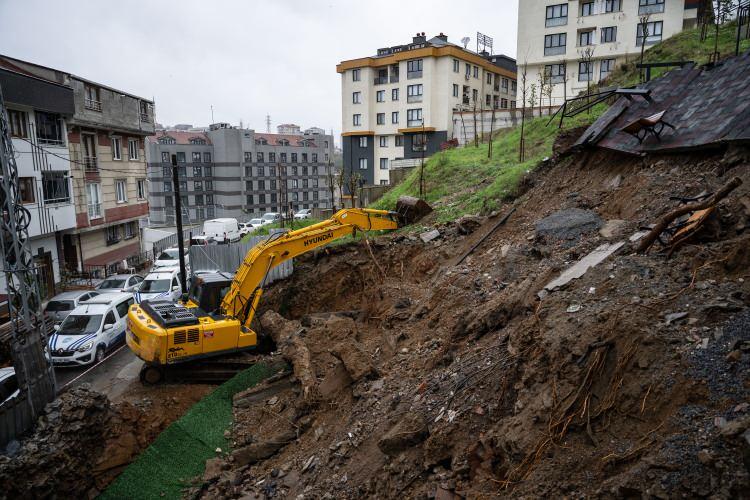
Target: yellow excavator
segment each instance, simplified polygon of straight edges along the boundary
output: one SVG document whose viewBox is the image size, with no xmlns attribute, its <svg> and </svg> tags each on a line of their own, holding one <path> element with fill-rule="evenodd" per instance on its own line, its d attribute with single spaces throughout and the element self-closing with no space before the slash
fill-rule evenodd
<svg viewBox="0 0 750 500">
<path fill-rule="evenodd" d="M 234 275 L 219 272 L 203 274 L 195 278 L 185 301 L 177 303 L 164 300 L 147 301 L 131 306 L 128 314 L 126 340 L 132 351 L 145 362 L 140 375 L 142 381 L 147 384 L 155 384 L 163 380 L 166 367 L 219 356 L 224 356 L 255 348 L 259 345 L 259 336 L 251 327 L 269 271 L 287 260 L 346 236 L 362 231 L 397 229 L 400 225 L 398 214 L 390 211 L 352 208 L 340 210 L 329 219 L 295 231 L 273 234 L 250 250 Z"/>
</svg>

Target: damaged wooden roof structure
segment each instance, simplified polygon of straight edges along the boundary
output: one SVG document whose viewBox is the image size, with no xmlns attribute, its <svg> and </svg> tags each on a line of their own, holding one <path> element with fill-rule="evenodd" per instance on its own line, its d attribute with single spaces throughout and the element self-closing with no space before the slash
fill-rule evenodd
<svg viewBox="0 0 750 500">
<path fill-rule="evenodd" d="M 639 155 L 655 152 L 679 152 L 709 147 L 731 142 L 750 142 L 750 52 L 707 66 L 685 65 L 643 85 L 643 89 L 649 90 L 649 99 L 631 99 L 625 96 L 621 97 L 594 123 L 583 133 L 572 148 L 594 146 Z"/>
</svg>

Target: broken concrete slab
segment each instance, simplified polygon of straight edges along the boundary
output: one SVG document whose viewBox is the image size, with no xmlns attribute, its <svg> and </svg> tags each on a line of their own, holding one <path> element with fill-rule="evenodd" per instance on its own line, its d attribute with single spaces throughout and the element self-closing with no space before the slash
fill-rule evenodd
<svg viewBox="0 0 750 500">
<path fill-rule="evenodd" d="M 581 235 L 596 231 L 602 227 L 603 223 L 601 218 L 594 212 L 577 208 L 571 208 L 558 211 L 536 222 L 536 236 L 551 239 L 567 241 L 574 241 L 579 239 Z"/>
<path fill-rule="evenodd" d="M 421 240 L 425 243 L 427 243 L 439 237 L 440 237 L 440 233 L 437 229 L 433 229 L 433 230 L 422 233 L 420 235 Z"/>
<path fill-rule="evenodd" d="M 623 241 L 615 243 L 601 245 L 562 273 L 559 277 L 549 282 L 544 288 L 546 291 L 552 291 L 558 288 L 566 285 L 571 281 L 579 278 L 585 274 L 589 269 L 599 264 L 622 247 L 626 243 Z"/>
</svg>

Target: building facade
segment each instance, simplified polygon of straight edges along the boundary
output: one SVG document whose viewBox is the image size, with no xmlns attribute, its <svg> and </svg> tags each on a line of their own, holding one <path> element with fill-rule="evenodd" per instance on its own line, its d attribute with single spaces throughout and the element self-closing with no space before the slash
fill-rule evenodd
<svg viewBox="0 0 750 500">
<path fill-rule="evenodd" d="M 520 73 L 525 62 L 527 66 L 527 87 L 534 83 L 537 87 L 545 74 L 552 86 L 552 103 L 557 104 L 586 90 L 590 84 L 605 79 L 619 64 L 637 59 L 643 44 L 648 47 L 696 24 L 701 0 L 519 0 L 517 59 Z M 646 16 L 645 30 L 641 21 Z"/>
<path fill-rule="evenodd" d="M 444 33 L 429 39 L 421 32 L 409 44 L 379 49 L 375 56 L 344 61 L 337 65 L 337 72 L 341 74 L 342 90 L 342 131 L 343 167 L 348 174 L 359 173 L 364 184 L 387 184 L 392 161 L 429 156 L 440 149 L 441 143 L 457 137 L 453 117 L 454 110 L 512 109 L 516 105 L 516 73 L 514 60 L 505 56 L 476 53 L 451 43 Z"/>
<path fill-rule="evenodd" d="M 74 271 L 81 271 L 99 275 L 114 272 L 126 261 L 135 266 L 140 258 L 140 221 L 148 216 L 144 138 L 154 133 L 154 110 L 152 101 L 61 71 L 0 55 L 0 60 L 36 77 L 54 82 L 73 90 L 73 114 L 67 121 L 65 144 L 69 151 L 75 213 L 75 227 L 62 231 L 62 245 L 65 251 L 65 267 Z"/>
<path fill-rule="evenodd" d="M 61 280 L 61 265 L 65 259 L 65 251 L 61 234 L 65 231 L 75 229 L 76 223 L 70 160 L 67 139 L 67 123 L 74 113 L 74 101 L 72 89 L 54 82 L 32 76 L 16 66 L 0 59 L 0 79 L 18 173 L 18 190 L 20 201 L 30 214 L 30 223 L 28 227 L 29 243 L 39 270 L 39 281 L 42 297 L 50 297 L 55 294 L 56 286 Z M 4 273 L 0 277 L 0 294 L 4 299 L 7 293 Z"/>
<path fill-rule="evenodd" d="M 270 212 L 295 211 L 304 208 L 331 208 L 331 203 L 328 176 L 329 165 L 333 166 L 333 137 L 322 133 L 322 129 L 309 129 L 302 133 L 297 126 L 283 125 L 283 130 L 295 132 L 291 134 L 268 134 L 220 123 L 211 125 L 207 132 L 186 132 L 162 130 L 148 139 L 147 151 L 149 179 L 150 221 L 153 225 L 173 225 L 175 215 L 171 171 L 171 154 L 177 155 L 183 219 L 198 224 L 204 220 L 216 217 L 232 217 L 245 220 Z"/>
</svg>

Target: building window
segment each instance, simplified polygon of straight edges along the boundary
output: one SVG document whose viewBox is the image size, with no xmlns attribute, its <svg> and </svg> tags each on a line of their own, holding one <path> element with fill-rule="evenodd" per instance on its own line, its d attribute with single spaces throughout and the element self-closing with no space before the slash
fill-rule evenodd
<svg viewBox="0 0 750 500">
<path fill-rule="evenodd" d="M 367 146 L 368 140 L 367 136 L 362 136 L 358 138 L 360 148 L 366 148 Z"/>
<path fill-rule="evenodd" d="M 556 55 L 560 55 L 566 53 L 566 45 L 567 33 L 558 33 L 560 34 L 545 35 L 544 56 Z"/>
<path fill-rule="evenodd" d="M 316 153 L 311 153 L 311 160 L 313 163 L 317 163 L 318 161 L 318 154 Z"/>
<path fill-rule="evenodd" d="M 516 109 L 516 101 L 511 100 L 510 103 L 510 109 Z"/>
<path fill-rule="evenodd" d="M 186 161 L 186 159 L 185 152 L 177 152 L 176 155 L 177 159 L 177 163 L 185 163 Z"/>
<path fill-rule="evenodd" d="M 257 167 L 256 168 L 256 175 L 260 177 L 264 176 L 264 168 L 263 166 L 259 166 Z"/>
<path fill-rule="evenodd" d="M 467 63 L 465 63 L 465 78 L 468 80 L 470 78 L 471 74 L 471 64 Z"/>
<path fill-rule="evenodd" d="M 139 156 L 139 145 L 137 139 L 128 139 L 129 155 L 129 160 L 138 160 Z"/>
<path fill-rule="evenodd" d="M 276 167 L 274 166 L 269 166 L 269 176 L 271 177 L 275 177 L 276 175 Z"/>
<path fill-rule="evenodd" d="M 592 77 L 592 68 L 593 62 L 579 62 L 578 80 L 581 82 L 590 81 Z"/>
<path fill-rule="evenodd" d="M 403 147 L 403 135 L 396 135 L 395 138 L 395 146 L 398 147 Z"/>
<path fill-rule="evenodd" d="M 212 175 L 212 167 L 210 166 L 205 166 L 203 169 L 205 178 L 206 177 L 211 177 Z"/>
<path fill-rule="evenodd" d="M 213 189 L 213 181 L 209 180 L 207 181 L 205 181 L 205 190 L 208 191 L 212 191 Z"/>
<path fill-rule="evenodd" d="M 176 144 L 176 140 L 173 138 L 169 136 L 161 136 L 163 137 L 159 137 L 158 142 L 161 144 L 173 145 Z"/>
<path fill-rule="evenodd" d="M 298 168 L 297 166 L 293 166 L 292 169 L 292 174 L 293 176 L 297 176 L 298 174 Z"/>
<path fill-rule="evenodd" d="M 36 111 L 35 116 L 37 136 L 39 142 L 46 144 L 57 145 L 64 145 L 62 130 L 62 121 L 59 114 Z"/>
<path fill-rule="evenodd" d="M 416 59 L 407 61 L 407 79 L 419 78 L 422 77 L 423 67 L 423 59 Z"/>
<path fill-rule="evenodd" d="M 27 120 L 27 114 L 26 112 L 8 109 L 8 114 L 10 122 L 11 136 L 15 137 L 26 138 L 28 137 Z"/>
<path fill-rule="evenodd" d="M 121 160 L 121 138 L 117 137 L 112 137 L 111 140 L 112 148 L 111 146 L 112 154 L 112 160 Z"/>
<path fill-rule="evenodd" d="M 593 0 L 589 2 L 585 2 L 581 3 L 581 16 L 590 16 L 595 14 L 594 4 Z"/>
<path fill-rule="evenodd" d="M 136 233 L 137 226 L 137 222 L 133 221 L 133 222 L 126 223 L 124 226 L 125 232 L 125 239 L 129 239 L 135 237 Z"/>
<path fill-rule="evenodd" d="M 179 183 L 179 187 L 181 192 L 184 193 L 188 191 L 188 188 L 187 181 L 180 181 Z M 183 196 L 182 199 L 185 200 L 183 203 L 184 206 L 187 206 L 186 196 Z"/>
<path fill-rule="evenodd" d="M 165 196 L 165 207 L 172 207 L 173 205 L 173 197 L 171 196 Z"/>
<path fill-rule="evenodd" d="M 114 225 L 106 228 L 106 244 L 109 245 L 115 244 L 119 242 L 120 238 L 119 225 Z"/>
<path fill-rule="evenodd" d="M 382 147 L 387 147 L 388 145 L 388 136 L 380 136 L 379 139 L 379 146 Z"/>
<path fill-rule="evenodd" d="M 414 102 L 422 102 L 423 94 L 423 84 L 418 84 L 416 85 L 409 85 L 407 88 L 407 102 L 411 103 Z"/>
<path fill-rule="evenodd" d="M 252 153 L 250 152 L 244 152 L 244 161 L 247 162 L 252 162 Z"/>
<path fill-rule="evenodd" d="M 293 163 L 297 163 L 298 161 L 298 154 L 296 153 L 291 153 L 291 162 Z M 296 172 L 296 167 L 294 167 L 294 171 Z"/>
<path fill-rule="evenodd" d="M 601 43 L 608 43 L 616 41 L 617 27 L 613 26 L 614 27 L 607 27 L 601 28 Z"/>
<path fill-rule="evenodd" d="M 189 143 L 193 145 L 206 145 L 206 140 L 202 138 L 198 138 L 194 137 L 189 139 Z"/>
<path fill-rule="evenodd" d="M 202 168 L 199 166 L 194 166 L 193 169 L 193 177 L 202 177 Z"/>
<path fill-rule="evenodd" d="M 19 180 L 19 194 L 22 204 L 35 203 L 34 184 L 34 177 L 20 177 Z"/>
<path fill-rule="evenodd" d="M 508 107 L 508 100 L 504 98 L 502 98 L 501 101 L 501 108 L 503 109 L 507 109 Z"/>
<path fill-rule="evenodd" d="M 426 151 L 427 147 L 427 139 L 425 134 L 414 134 L 412 137 L 412 151 L 415 152 Z"/>
<path fill-rule="evenodd" d="M 608 77 L 610 73 L 614 70 L 615 66 L 615 59 L 604 59 L 600 61 L 600 80 L 603 80 Z"/>
<path fill-rule="evenodd" d="M 639 0 L 639 9 L 638 11 L 639 15 L 659 13 L 665 12 L 664 11 L 665 0 Z"/>
<path fill-rule="evenodd" d="M 399 88 L 396 88 L 392 89 L 392 101 L 398 101 L 399 99 Z"/>
<path fill-rule="evenodd" d="M 452 93 L 453 97 L 459 97 L 459 85 L 457 84 L 453 84 L 452 87 Z"/>
<path fill-rule="evenodd" d="M 376 93 L 376 102 L 385 102 L 385 91 L 383 90 L 378 90 Z"/>
<path fill-rule="evenodd" d="M 127 202 L 127 181 L 124 179 L 115 180 L 116 196 L 117 203 L 123 203 Z"/>
<path fill-rule="evenodd" d="M 256 152 L 256 158 L 257 162 L 263 162 L 264 160 L 264 153 L 262 152 Z"/>
<path fill-rule="evenodd" d="M 479 70 L 478 66 L 473 66 L 473 77 L 475 78 L 479 78 Z"/>
<path fill-rule="evenodd" d="M 376 120 L 378 125 L 384 125 L 385 123 L 385 113 L 377 113 L 376 116 Z"/>
<path fill-rule="evenodd" d="M 475 102 L 475 103 L 479 100 L 479 96 L 478 91 L 477 89 L 472 89 L 472 94 L 473 102 Z"/>
<path fill-rule="evenodd" d="M 85 97 L 84 102 L 84 108 L 96 111 L 101 111 L 102 109 L 100 97 L 100 88 L 89 85 L 84 85 L 84 93 Z"/>
<path fill-rule="evenodd" d="M 204 152 L 203 155 L 203 159 L 204 163 L 210 163 L 211 161 L 211 153 L 209 152 Z"/>
<path fill-rule="evenodd" d="M 352 81 L 360 81 L 361 77 L 361 69 L 353 69 L 352 72 Z"/>
<path fill-rule="evenodd" d="M 353 117 L 353 126 L 360 126 L 361 124 L 361 114 L 354 114 Z"/>
<path fill-rule="evenodd" d="M 269 152 L 268 158 L 269 162 L 275 162 L 276 160 L 276 153 L 274 152 Z"/>
<path fill-rule="evenodd" d="M 492 97 L 491 93 L 486 95 L 485 104 L 488 108 L 491 107 L 492 103 Z"/>
<path fill-rule="evenodd" d="M 460 70 L 460 63 L 458 59 L 454 59 L 452 60 L 453 64 L 453 72 L 458 73 Z"/>
<path fill-rule="evenodd" d="M 137 195 L 138 199 L 146 199 L 147 195 L 146 188 L 146 180 L 144 179 L 138 179 L 137 182 Z"/>
<path fill-rule="evenodd" d="M 352 103 L 355 104 L 360 104 L 361 102 L 361 92 L 357 91 L 352 93 Z"/>
<path fill-rule="evenodd" d="M 101 191 L 99 183 L 90 183 L 86 185 L 88 212 L 89 219 L 102 218 L 101 199 Z"/>
<path fill-rule="evenodd" d="M 621 7 L 621 0 L 605 0 L 605 12 L 609 13 L 614 12 L 619 12 L 622 10 Z"/>
<path fill-rule="evenodd" d="M 379 165 L 381 170 L 388 170 L 389 167 L 388 164 L 389 161 L 388 158 L 380 158 L 379 161 Z"/>
<path fill-rule="evenodd" d="M 589 31 L 585 31 L 579 32 L 579 46 L 588 46 L 593 44 L 594 39 L 593 34 L 594 36 L 594 29 Z"/>
<path fill-rule="evenodd" d="M 423 125 L 422 114 L 422 108 L 417 108 L 415 109 L 411 109 L 407 110 L 407 126 L 410 127 L 420 126 Z"/>
<path fill-rule="evenodd" d="M 166 192 L 171 192 L 172 190 L 172 182 L 168 181 L 164 181 L 163 184 L 163 191 Z"/>
<path fill-rule="evenodd" d="M 367 170 L 368 167 L 367 162 L 368 164 L 367 158 L 360 158 L 359 161 L 359 169 L 362 170 Z"/>
<path fill-rule="evenodd" d="M 201 153 L 199 152 L 193 152 L 192 155 L 192 162 L 195 163 L 200 163 L 201 161 Z"/>
<path fill-rule="evenodd" d="M 301 154 L 302 160 L 302 162 L 305 163 L 308 161 L 308 155 L 307 153 L 303 153 Z M 306 167 L 305 168 L 306 170 Z"/>
<path fill-rule="evenodd" d="M 399 112 L 397 111 L 391 113 L 392 120 L 392 124 L 398 124 L 399 122 Z"/>
<path fill-rule="evenodd" d="M 546 15 L 545 26 L 549 27 L 566 25 L 568 16 L 568 4 L 559 4 L 557 5 L 551 5 L 546 7 Z"/>
<path fill-rule="evenodd" d="M 488 72 L 486 74 L 486 83 L 491 85 L 492 83 L 492 73 Z"/>
<path fill-rule="evenodd" d="M 306 179 L 302 179 L 302 188 L 304 189 L 309 187 L 309 180 L 305 178 Z"/>
<path fill-rule="evenodd" d="M 563 83 L 565 79 L 565 63 L 561 64 L 557 64 L 545 65 L 545 74 L 549 80 L 551 84 Z"/>
<path fill-rule="evenodd" d="M 283 152 L 281 153 L 280 154 L 280 160 L 282 163 L 287 162 L 287 153 Z"/>
<path fill-rule="evenodd" d="M 646 30 L 645 45 L 651 45 L 660 42 L 662 38 L 663 21 L 657 21 L 655 22 L 649 22 L 645 24 Z M 643 43 L 644 35 L 643 31 L 644 24 L 640 23 L 637 26 L 637 38 L 636 45 L 640 47 Z"/>
<path fill-rule="evenodd" d="M 291 184 L 291 188 L 295 189 L 299 187 L 298 179 L 291 179 L 290 184 Z"/>
<path fill-rule="evenodd" d="M 202 192 L 203 190 L 203 182 L 201 181 L 194 181 L 194 191 L 198 192 Z"/>
</svg>

